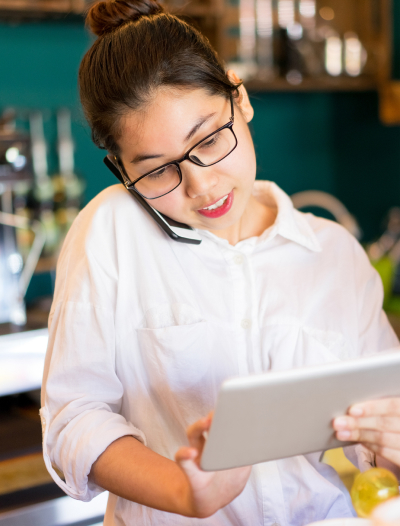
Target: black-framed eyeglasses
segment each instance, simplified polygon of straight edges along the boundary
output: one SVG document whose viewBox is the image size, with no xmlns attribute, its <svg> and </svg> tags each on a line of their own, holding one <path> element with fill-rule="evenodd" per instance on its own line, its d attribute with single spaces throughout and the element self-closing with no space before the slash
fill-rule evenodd
<svg viewBox="0 0 400 526">
<path fill-rule="evenodd" d="M 120 159 L 115 159 L 118 167 L 121 173 L 124 185 L 129 190 L 134 190 L 143 197 L 147 199 L 156 199 L 165 195 L 176 189 L 182 183 L 182 175 L 180 164 L 186 160 L 188 160 L 198 166 L 203 167 L 208 167 L 218 163 L 227 157 L 236 147 L 238 143 L 237 138 L 232 128 L 234 123 L 234 106 L 232 97 L 230 97 L 231 107 L 231 115 L 229 122 L 204 138 L 188 150 L 183 157 L 177 160 L 171 161 L 143 175 L 134 181 L 130 181 L 122 162 Z"/>
</svg>

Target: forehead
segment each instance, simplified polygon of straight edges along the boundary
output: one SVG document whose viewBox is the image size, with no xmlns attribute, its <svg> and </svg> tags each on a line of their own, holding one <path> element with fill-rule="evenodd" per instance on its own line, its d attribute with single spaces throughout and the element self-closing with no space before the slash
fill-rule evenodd
<svg viewBox="0 0 400 526">
<path fill-rule="evenodd" d="M 177 147 L 179 143 L 183 145 L 186 136 L 198 121 L 214 113 L 216 118 L 220 115 L 225 99 L 221 96 L 212 96 L 203 90 L 159 90 L 148 105 L 141 111 L 128 113 L 121 120 L 119 143 L 122 155 L 136 153 L 142 150 L 151 151 L 162 153 Z M 210 122 L 216 121 L 211 117 Z"/>
</svg>

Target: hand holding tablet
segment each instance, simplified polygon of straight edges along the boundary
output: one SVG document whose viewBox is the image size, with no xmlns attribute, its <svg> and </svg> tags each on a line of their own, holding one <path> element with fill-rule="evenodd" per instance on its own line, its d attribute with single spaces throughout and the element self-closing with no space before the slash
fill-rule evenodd
<svg viewBox="0 0 400 526">
<path fill-rule="evenodd" d="M 200 468 L 200 462 L 205 442 L 205 435 L 209 430 L 212 420 L 212 413 L 210 415 L 196 422 L 187 429 L 187 435 L 190 447 L 181 447 L 175 455 L 175 459 L 185 473 L 188 481 L 187 492 L 183 497 L 187 503 L 187 507 L 190 511 L 190 516 L 201 518 L 207 518 L 229 503 L 243 491 L 251 472 L 251 466 L 241 467 L 224 471 L 206 472 Z"/>
<path fill-rule="evenodd" d="M 379 419 L 391 403 L 392 410 L 387 420 L 387 430 L 384 434 L 386 447 L 395 451 L 382 455 L 396 463 L 399 453 L 400 419 L 397 402 L 383 402 L 382 398 L 397 399 L 400 395 L 400 351 L 379 354 L 371 357 L 318 366 L 285 371 L 272 372 L 227 380 L 221 387 L 214 416 L 200 461 L 201 468 L 206 471 L 224 470 L 343 446 L 358 441 L 368 441 L 378 449 Z M 345 414 L 352 405 L 369 402 L 364 408 L 369 408 L 364 418 L 375 418 L 375 428 L 369 429 L 369 420 L 356 424 L 355 416 L 347 417 L 346 425 L 341 432 L 348 431 L 347 427 L 354 426 L 344 443 L 336 437 L 332 424 L 334 419 Z"/>
<path fill-rule="evenodd" d="M 400 397 L 386 398 L 364 402 L 350 407 L 347 415 L 336 418 L 333 423 L 333 426 L 336 431 L 336 437 L 340 440 L 349 440 L 362 443 L 378 456 L 377 463 L 380 467 L 386 467 L 395 473 L 399 479 L 400 475 Z"/>
</svg>

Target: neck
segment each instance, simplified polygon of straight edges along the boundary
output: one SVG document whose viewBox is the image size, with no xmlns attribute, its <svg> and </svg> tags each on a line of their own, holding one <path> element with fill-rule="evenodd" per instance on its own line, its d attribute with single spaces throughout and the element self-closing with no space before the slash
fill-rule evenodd
<svg viewBox="0 0 400 526">
<path fill-rule="evenodd" d="M 276 208 L 269 207 L 259 201 L 251 194 L 245 210 L 239 221 L 227 229 L 223 230 L 215 230 L 211 232 L 220 238 L 227 239 L 232 246 L 237 244 L 240 241 L 253 237 L 261 235 L 265 230 L 274 224 L 276 218 L 277 212 Z"/>
</svg>

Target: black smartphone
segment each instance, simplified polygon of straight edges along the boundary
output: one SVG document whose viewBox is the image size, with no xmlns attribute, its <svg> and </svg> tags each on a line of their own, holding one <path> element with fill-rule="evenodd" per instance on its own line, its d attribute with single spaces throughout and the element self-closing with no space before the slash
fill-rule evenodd
<svg viewBox="0 0 400 526">
<path fill-rule="evenodd" d="M 172 219 L 159 212 L 148 203 L 142 196 L 132 189 L 127 189 L 135 200 L 145 209 L 167 235 L 174 240 L 179 242 L 198 245 L 202 242 L 201 238 L 195 230 L 188 225 L 175 221 Z M 119 170 L 107 156 L 102 160 L 109 169 L 118 179 L 125 187 L 124 182 Z"/>
</svg>

